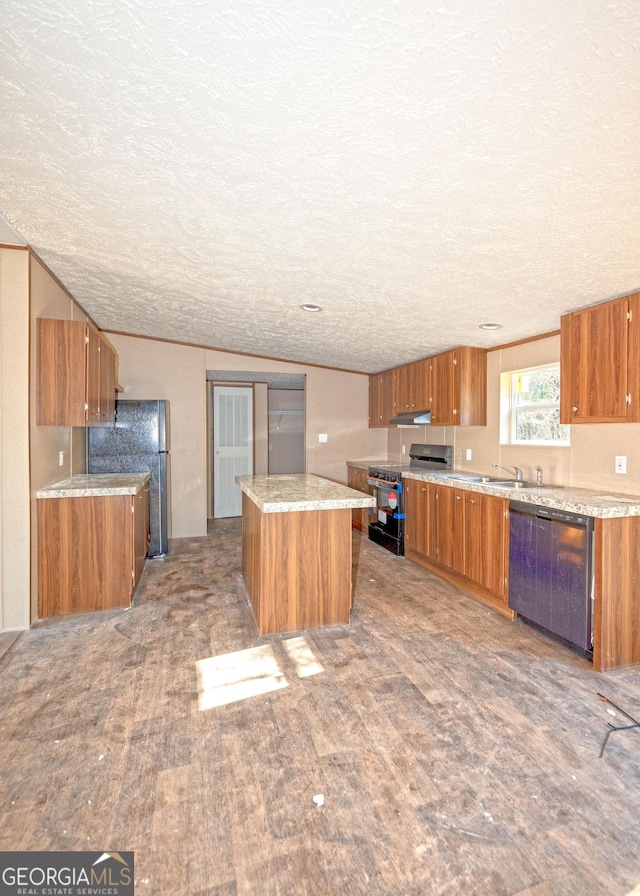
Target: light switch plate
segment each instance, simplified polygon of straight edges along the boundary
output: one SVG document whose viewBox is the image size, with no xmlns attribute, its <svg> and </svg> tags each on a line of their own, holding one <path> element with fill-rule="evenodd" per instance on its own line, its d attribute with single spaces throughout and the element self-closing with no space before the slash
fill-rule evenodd
<svg viewBox="0 0 640 896">
<path fill-rule="evenodd" d="M 466 450 L 466 460 L 468 461 L 472 460 L 472 449 L 468 448 Z"/>
<path fill-rule="evenodd" d="M 322 443 L 327 443 L 328 441 L 328 434 L 324 433 L 320 433 L 319 436 L 319 442 Z"/>
</svg>

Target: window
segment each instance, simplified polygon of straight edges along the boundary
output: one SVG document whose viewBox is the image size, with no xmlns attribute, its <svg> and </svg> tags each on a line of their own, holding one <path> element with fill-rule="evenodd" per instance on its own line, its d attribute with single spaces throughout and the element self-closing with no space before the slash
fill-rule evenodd
<svg viewBox="0 0 640 896">
<path fill-rule="evenodd" d="M 558 363 L 544 366 L 509 372 L 504 375 L 509 396 L 508 407 L 508 437 L 502 440 L 512 444 L 553 445 L 569 445 L 569 426 L 560 422 L 559 410 L 560 388 L 560 368 Z"/>
</svg>

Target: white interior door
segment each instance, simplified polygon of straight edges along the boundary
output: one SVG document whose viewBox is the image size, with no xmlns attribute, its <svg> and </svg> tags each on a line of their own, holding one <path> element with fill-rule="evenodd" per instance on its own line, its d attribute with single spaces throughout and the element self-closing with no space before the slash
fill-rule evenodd
<svg viewBox="0 0 640 896">
<path fill-rule="evenodd" d="M 241 516 L 242 511 L 242 492 L 235 482 L 236 475 L 250 475 L 253 471 L 253 391 L 251 387 L 228 386 L 216 385 L 213 391 L 214 416 L 213 437 L 214 459 L 214 518 Z"/>
</svg>

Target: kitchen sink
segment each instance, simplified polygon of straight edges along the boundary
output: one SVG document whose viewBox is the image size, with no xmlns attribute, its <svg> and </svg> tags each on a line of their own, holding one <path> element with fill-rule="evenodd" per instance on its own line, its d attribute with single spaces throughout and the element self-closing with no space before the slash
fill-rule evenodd
<svg viewBox="0 0 640 896">
<path fill-rule="evenodd" d="M 480 480 L 482 481 L 486 481 L 488 485 L 494 486 L 502 488 L 517 489 L 558 489 L 563 487 L 553 484 L 535 484 L 537 483 L 521 480 Z"/>
<path fill-rule="evenodd" d="M 460 481 L 473 482 L 496 484 L 504 482 L 496 477 L 459 474 L 447 474 L 447 478 L 448 478 Z"/>
<path fill-rule="evenodd" d="M 524 489 L 537 487 L 534 483 L 522 480 L 491 480 L 488 484 L 503 488 Z"/>
<path fill-rule="evenodd" d="M 458 474 L 443 474 L 449 479 L 462 482 L 469 482 L 510 489 L 557 489 L 562 487 L 560 486 L 546 483 L 539 485 L 533 482 L 522 480 L 506 480 L 495 477 L 474 475 Z"/>
</svg>

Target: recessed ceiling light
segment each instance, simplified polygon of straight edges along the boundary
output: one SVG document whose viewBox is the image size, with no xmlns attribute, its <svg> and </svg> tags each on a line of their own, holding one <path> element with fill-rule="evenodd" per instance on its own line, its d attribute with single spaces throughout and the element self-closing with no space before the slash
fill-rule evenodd
<svg viewBox="0 0 640 896">
<path fill-rule="evenodd" d="M 486 323 L 479 325 L 479 327 L 480 328 L 487 330 L 495 330 L 499 329 L 503 326 L 502 325 L 497 323 Z"/>
<path fill-rule="evenodd" d="M 322 310 L 320 306 L 310 303 L 305 303 L 300 306 L 304 311 L 311 312 L 319 312 Z"/>
</svg>

